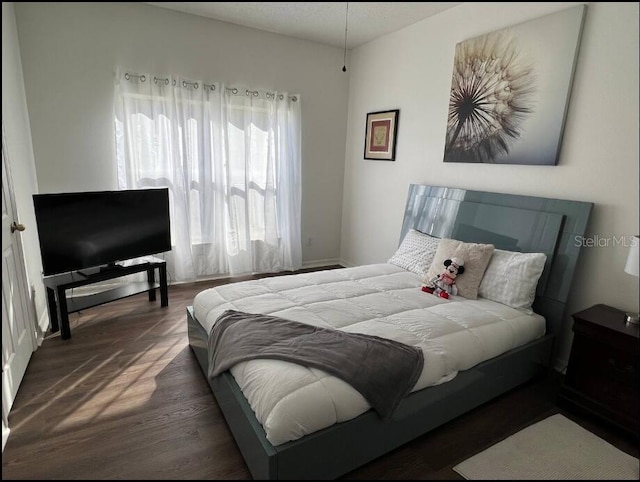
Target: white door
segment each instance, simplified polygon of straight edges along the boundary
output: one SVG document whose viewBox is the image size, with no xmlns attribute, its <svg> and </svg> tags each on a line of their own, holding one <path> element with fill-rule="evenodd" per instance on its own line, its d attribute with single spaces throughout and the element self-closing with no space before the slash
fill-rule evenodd
<svg viewBox="0 0 640 482">
<path fill-rule="evenodd" d="M 3 124 L 2 135 L 2 309 L 2 383 L 3 449 L 9 432 L 8 415 L 34 349 L 35 343 L 35 331 L 30 310 L 25 266 L 20 239 L 20 233 L 23 228 L 17 219 L 12 184 L 9 168 Z"/>
</svg>

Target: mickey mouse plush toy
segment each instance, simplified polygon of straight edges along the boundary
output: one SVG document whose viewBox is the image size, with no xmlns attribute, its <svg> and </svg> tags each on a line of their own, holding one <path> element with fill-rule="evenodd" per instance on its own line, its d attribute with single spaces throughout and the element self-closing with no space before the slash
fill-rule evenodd
<svg viewBox="0 0 640 482">
<path fill-rule="evenodd" d="M 434 294 L 447 300 L 452 295 L 457 295 L 458 289 L 455 283 L 456 278 L 464 272 L 464 259 L 454 257 L 444 261 L 445 268 L 441 274 L 428 281 L 421 289 L 425 292 Z"/>
</svg>

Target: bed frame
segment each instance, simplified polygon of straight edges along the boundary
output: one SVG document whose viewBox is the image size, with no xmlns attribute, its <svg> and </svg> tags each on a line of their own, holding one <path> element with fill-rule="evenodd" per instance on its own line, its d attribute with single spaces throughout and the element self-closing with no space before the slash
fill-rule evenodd
<svg viewBox="0 0 640 482">
<path fill-rule="evenodd" d="M 558 333 L 565 314 L 565 305 L 582 243 L 578 242 L 584 234 L 593 203 L 467 190 L 455 188 L 412 184 L 409 189 L 400 240 L 410 228 L 441 237 L 449 237 L 469 242 L 489 242 L 501 249 L 526 252 L 546 252 L 547 264 L 538 285 L 534 310 L 547 319 L 547 334 L 539 339 L 459 373 L 451 382 L 413 392 L 402 401 L 390 422 L 383 422 L 373 409 L 351 420 L 331 426 L 295 441 L 276 446 L 271 445 L 242 392 L 228 371 L 208 382 L 254 479 L 331 479 L 336 478 L 479 406 L 527 381 L 547 372 L 553 352 L 554 333 Z M 208 370 L 207 340 L 208 334 L 196 319 L 191 305 L 187 311 L 189 343 L 206 377 Z"/>
</svg>

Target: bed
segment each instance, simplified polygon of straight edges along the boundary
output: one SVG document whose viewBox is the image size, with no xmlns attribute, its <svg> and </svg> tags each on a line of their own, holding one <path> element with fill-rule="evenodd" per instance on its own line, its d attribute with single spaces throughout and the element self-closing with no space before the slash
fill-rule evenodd
<svg viewBox="0 0 640 482">
<path fill-rule="evenodd" d="M 246 281 L 203 290 L 187 309 L 189 343 L 206 377 L 209 370 L 208 332 L 221 314 L 229 309 L 274 315 L 308 324 L 383 337 L 421 348 L 424 354 L 424 368 L 416 384 L 394 412 L 391 420 L 383 420 L 354 388 L 323 371 L 278 360 L 251 360 L 237 365 L 208 381 L 254 479 L 334 479 L 364 464 L 535 377 L 549 369 L 555 333 L 559 331 L 581 244 L 575 240 L 584 235 L 592 203 L 465 190 L 456 188 L 412 184 L 409 189 L 399 244 L 417 232 L 438 239 L 451 238 L 464 243 L 489 243 L 502 252 L 544 254 L 531 298 L 536 297 L 530 309 L 515 308 L 488 298 L 467 299 L 455 296 L 447 300 L 420 291 L 424 276 L 392 259 L 385 263 Z"/>
</svg>

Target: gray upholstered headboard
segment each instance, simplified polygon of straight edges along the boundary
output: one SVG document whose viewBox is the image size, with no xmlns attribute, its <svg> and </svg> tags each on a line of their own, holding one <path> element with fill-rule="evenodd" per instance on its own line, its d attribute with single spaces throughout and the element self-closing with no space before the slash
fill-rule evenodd
<svg viewBox="0 0 640 482">
<path fill-rule="evenodd" d="M 563 318 L 566 303 L 587 224 L 593 204 L 586 202 L 468 190 L 449 187 L 412 184 L 409 189 L 400 239 L 400 243 L 410 228 L 441 238 L 452 238 L 467 242 L 490 243 L 500 249 L 525 252 L 543 252 L 548 256 L 545 268 L 538 284 L 536 299 L 533 306 L 534 310 L 547 318 L 547 332 L 557 333 Z"/>
</svg>

